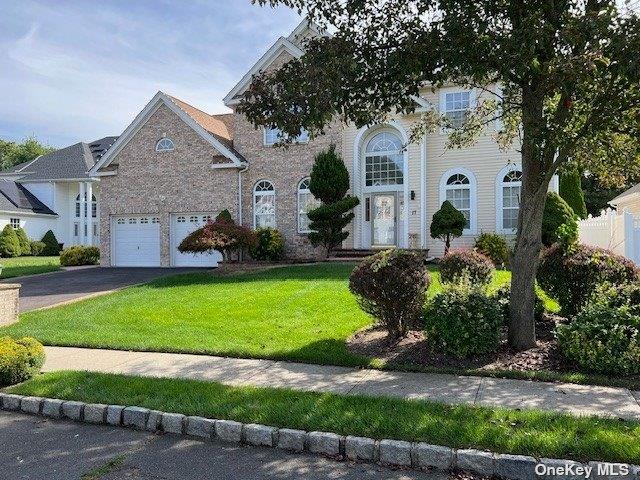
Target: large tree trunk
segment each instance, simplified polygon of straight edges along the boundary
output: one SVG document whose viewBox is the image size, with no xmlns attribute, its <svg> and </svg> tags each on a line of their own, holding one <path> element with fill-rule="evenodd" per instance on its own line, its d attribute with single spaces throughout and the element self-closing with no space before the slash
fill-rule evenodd
<svg viewBox="0 0 640 480">
<path fill-rule="evenodd" d="M 540 133 L 544 124 L 543 115 L 543 97 L 538 89 L 534 88 L 523 88 L 522 109 L 523 140 L 522 145 L 522 183 L 517 236 L 514 255 L 511 266 L 512 274 L 510 303 L 509 342 L 512 347 L 518 350 L 524 350 L 536 346 L 535 319 L 534 315 L 535 299 L 535 283 L 540 251 L 542 246 L 541 237 L 542 220 L 549 180 L 548 170 L 553 162 L 553 150 L 544 147 L 543 137 Z"/>
<path fill-rule="evenodd" d="M 509 342 L 512 347 L 518 350 L 523 350 L 534 347 L 536 343 L 535 320 L 534 314 L 535 300 L 535 282 L 541 245 L 541 231 L 542 219 L 546 194 L 546 188 L 527 193 L 525 185 L 523 185 L 520 211 L 519 226 L 514 255 L 511 266 L 512 273 L 510 307 Z"/>
</svg>

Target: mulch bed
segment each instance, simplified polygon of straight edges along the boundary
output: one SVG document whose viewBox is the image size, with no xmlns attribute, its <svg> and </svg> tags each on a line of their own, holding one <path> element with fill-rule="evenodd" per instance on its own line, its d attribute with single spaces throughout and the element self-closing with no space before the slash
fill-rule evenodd
<svg viewBox="0 0 640 480">
<path fill-rule="evenodd" d="M 445 354 L 430 346 L 423 331 L 411 331 L 404 339 L 391 341 L 383 328 L 376 327 L 358 332 L 347 341 L 348 349 L 354 353 L 384 360 L 396 364 L 425 366 L 441 368 L 492 370 L 541 371 L 573 372 L 577 370 L 560 353 L 553 331 L 560 318 L 548 315 L 536 324 L 538 341 L 536 347 L 525 351 L 517 352 L 508 347 L 506 327 L 502 332 L 500 345 L 496 352 L 467 359 L 459 359 Z"/>
</svg>

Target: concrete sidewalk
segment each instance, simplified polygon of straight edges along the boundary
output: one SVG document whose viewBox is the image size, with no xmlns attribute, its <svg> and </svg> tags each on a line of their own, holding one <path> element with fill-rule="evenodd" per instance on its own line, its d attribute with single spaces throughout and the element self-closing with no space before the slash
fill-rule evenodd
<svg viewBox="0 0 640 480">
<path fill-rule="evenodd" d="M 640 421 L 640 392 L 632 392 L 626 389 L 595 386 L 435 374 L 397 372 L 315 365 L 279 361 L 240 359 L 197 355 L 88 349 L 65 347 L 46 347 L 47 359 L 43 371 L 76 370 L 146 376 L 179 378 L 214 381 L 229 385 L 248 385 L 260 387 L 276 387 L 354 395 L 384 396 L 435 401 L 453 404 L 470 404 L 520 409 L 532 408 L 583 415 L 610 416 Z"/>
</svg>

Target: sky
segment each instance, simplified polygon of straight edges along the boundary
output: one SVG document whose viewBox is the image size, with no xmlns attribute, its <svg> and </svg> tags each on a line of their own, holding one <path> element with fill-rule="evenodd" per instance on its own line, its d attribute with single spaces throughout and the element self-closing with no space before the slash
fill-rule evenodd
<svg viewBox="0 0 640 480">
<path fill-rule="evenodd" d="M 221 100 L 279 36 L 289 34 L 302 19 L 295 13 L 285 8 L 260 7 L 246 0 L 0 0 L 0 139 L 19 141 L 32 134 L 48 145 L 59 147 L 121 133 L 159 89 L 210 113 L 222 113 L 228 111 Z"/>
</svg>

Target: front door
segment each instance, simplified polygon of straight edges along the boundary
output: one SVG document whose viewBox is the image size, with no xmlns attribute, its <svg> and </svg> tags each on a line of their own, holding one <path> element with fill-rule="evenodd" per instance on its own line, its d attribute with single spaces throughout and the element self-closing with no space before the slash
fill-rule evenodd
<svg viewBox="0 0 640 480">
<path fill-rule="evenodd" d="M 396 193 L 385 193 L 383 194 L 374 194 L 372 197 L 372 247 L 392 247 L 396 245 Z"/>
</svg>

